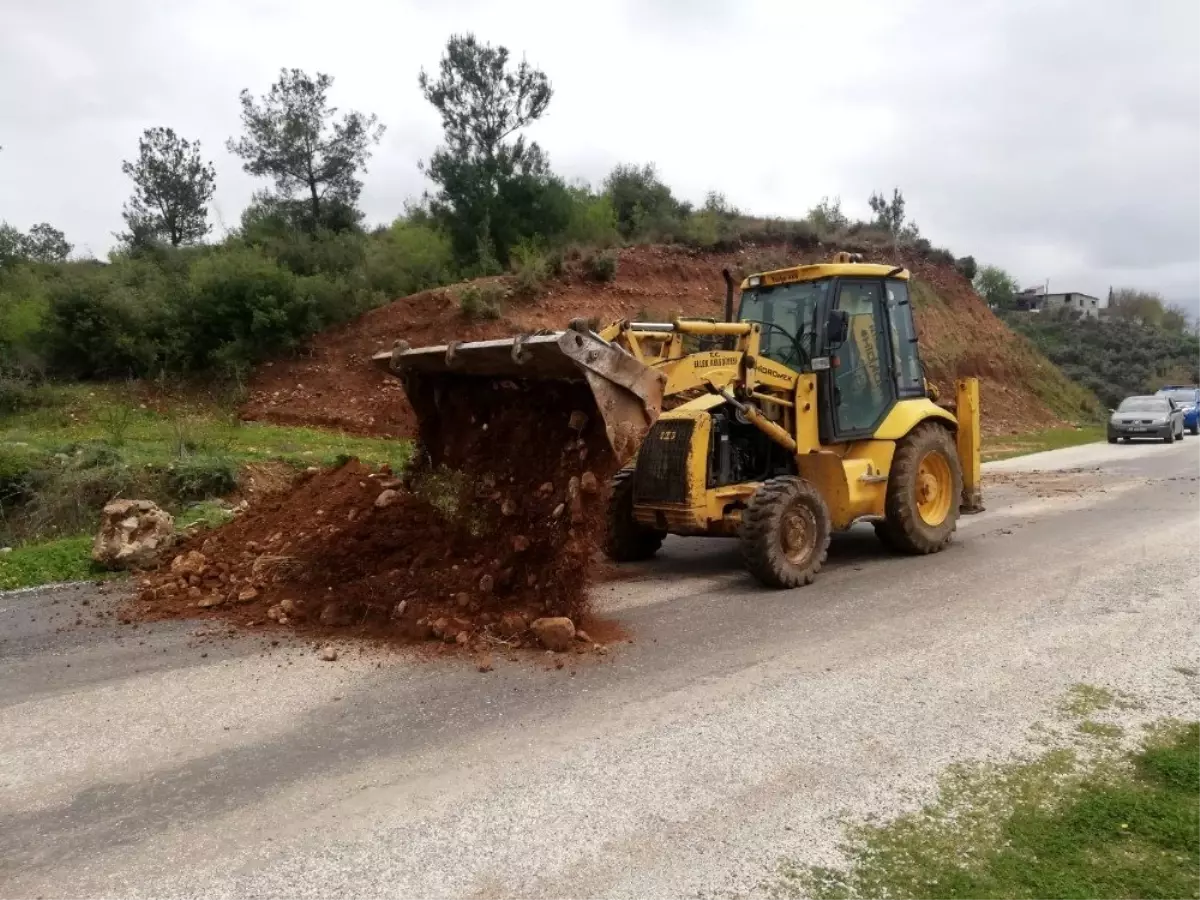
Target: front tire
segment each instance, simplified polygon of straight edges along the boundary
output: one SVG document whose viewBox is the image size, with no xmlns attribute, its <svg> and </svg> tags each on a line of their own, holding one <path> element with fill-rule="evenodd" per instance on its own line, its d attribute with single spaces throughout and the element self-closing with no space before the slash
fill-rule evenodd
<svg viewBox="0 0 1200 900">
<path fill-rule="evenodd" d="M 1174 428 L 1172 427 L 1169 432 L 1167 436 L 1163 439 L 1165 443 L 1169 444 L 1173 444 L 1176 439 Z"/>
<path fill-rule="evenodd" d="M 613 478 L 607 514 L 607 530 L 604 549 L 607 555 L 615 562 L 632 562 L 648 560 L 661 548 L 666 532 L 644 526 L 636 521 L 633 514 L 634 502 L 634 469 L 625 469 L 618 472 Z"/>
<path fill-rule="evenodd" d="M 884 521 L 876 524 L 876 532 L 885 545 L 898 551 L 913 554 L 927 554 L 941 551 L 951 540 L 959 517 L 962 489 L 962 475 L 954 439 L 948 429 L 933 423 L 925 423 L 918 426 L 898 443 L 887 486 Z"/>
<path fill-rule="evenodd" d="M 831 536 L 831 522 L 827 506 L 815 486 L 802 478 L 787 476 L 768 480 L 754 495 L 743 513 L 739 537 L 743 560 L 747 570 L 764 585 L 777 588 L 794 588 L 812 583 L 826 559 Z"/>
</svg>

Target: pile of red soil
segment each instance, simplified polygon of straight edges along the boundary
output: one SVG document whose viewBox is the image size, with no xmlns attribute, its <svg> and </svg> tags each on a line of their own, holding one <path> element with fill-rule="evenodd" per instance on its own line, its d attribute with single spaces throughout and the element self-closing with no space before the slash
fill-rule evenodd
<svg viewBox="0 0 1200 900">
<path fill-rule="evenodd" d="M 585 614 L 586 592 L 604 522 L 604 489 L 616 465 L 586 385 L 565 383 L 531 384 L 460 377 L 454 390 L 440 392 L 423 438 L 424 451 L 403 480 L 353 461 L 335 469 L 303 475 L 289 492 L 263 497 L 232 522 L 181 547 L 171 562 L 145 579 L 127 614 L 140 619 L 220 617 L 242 625 L 274 623 L 307 632 L 350 634 L 406 640 L 434 638 L 480 650 L 502 643 L 509 647 L 532 643 L 528 625 L 538 618 L 565 616 L 577 621 Z"/>
<path fill-rule="evenodd" d="M 315 337 L 301 357 L 264 364 L 253 374 L 249 400 L 241 412 L 246 419 L 335 428 L 358 434 L 405 437 L 415 434 L 415 420 L 400 383 L 370 362 L 371 355 L 403 338 L 413 347 L 508 336 L 541 328 L 561 329 L 576 316 L 592 316 L 604 323 L 625 319 L 665 320 L 673 315 L 721 317 L 723 306 L 722 268 L 730 268 L 736 275 L 765 268 L 827 260 L 835 249 L 863 250 L 869 259 L 905 264 L 917 279 L 932 287 L 940 302 L 915 305 L 926 372 L 948 398 L 952 396 L 954 378 L 977 374 L 982 380 L 984 434 L 1006 434 L 1061 424 L 1033 389 L 1040 368 L 1053 366 L 996 318 L 955 267 L 907 253 L 851 247 L 802 249 L 748 245 L 732 251 L 706 252 L 680 247 L 637 247 L 620 250 L 615 281 L 608 283 L 591 282 L 573 265 L 538 298 L 506 301 L 502 319 L 472 322 L 462 316 L 455 287 L 426 291 L 371 311 L 354 321 Z"/>
</svg>

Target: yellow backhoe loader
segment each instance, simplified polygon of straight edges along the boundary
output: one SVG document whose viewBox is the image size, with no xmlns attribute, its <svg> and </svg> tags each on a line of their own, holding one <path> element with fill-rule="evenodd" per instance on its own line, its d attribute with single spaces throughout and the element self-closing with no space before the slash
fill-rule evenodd
<svg viewBox="0 0 1200 900">
<path fill-rule="evenodd" d="M 437 416 L 437 397 L 460 377 L 586 380 L 619 461 L 626 464 L 612 482 L 606 550 L 618 562 L 652 557 L 668 534 L 736 537 L 747 569 L 767 586 L 788 588 L 810 583 L 824 562 L 831 534 L 868 519 L 885 545 L 905 553 L 936 553 L 950 541 L 960 513 L 980 510 L 979 387 L 975 378 L 958 381 L 953 412 L 941 405 L 923 375 L 911 305 L 908 273 L 904 268 L 863 262 L 859 256 L 841 253 L 828 263 L 804 265 L 748 276 L 742 283 L 736 311 L 733 280 L 726 271 L 725 321 L 680 318 L 668 323 L 616 323 L 595 331 L 581 319 L 562 332 L 414 349 L 401 344 L 375 358 L 403 379 L 423 427 Z"/>
</svg>

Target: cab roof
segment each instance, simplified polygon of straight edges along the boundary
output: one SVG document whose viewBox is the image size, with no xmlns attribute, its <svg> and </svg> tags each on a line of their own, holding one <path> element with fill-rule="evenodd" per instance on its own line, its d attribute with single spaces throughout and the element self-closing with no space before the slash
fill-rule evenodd
<svg viewBox="0 0 1200 900">
<path fill-rule="evenodd" d="M 888 264 L 862 263 L 829 262 L 797 266 L 750 275 L 741 282 L 741 289 L 745 290 L 751 287 L 750 280 L 757 278 L 762 281 L 754 286 L 772 286 L 788 283 L 810 281 L 837 276 L 850 276 L 882 278 L 888 276 L 907 281 L 910 276 L 906 269 Z"/>
</svg>

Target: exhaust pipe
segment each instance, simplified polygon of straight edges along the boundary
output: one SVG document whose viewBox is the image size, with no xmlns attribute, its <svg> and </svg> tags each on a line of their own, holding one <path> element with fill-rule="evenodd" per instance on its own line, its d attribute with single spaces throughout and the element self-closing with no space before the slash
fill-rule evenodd
<svg viewBox="0 0 1200 900">
<path fill-rule="evenodd" d="M 733 304 L 734 284 L 733 278 L 728 268 L 722 268 L 722 274 L 726 288 L 725 294 L 724 313 L 724 318 L 727 323 L 734 321 L 734 308 Z M 721 342 L 725 349 L 733 350 L 736 345 L 736 337 L 728 337 Z"/>
</svg>

